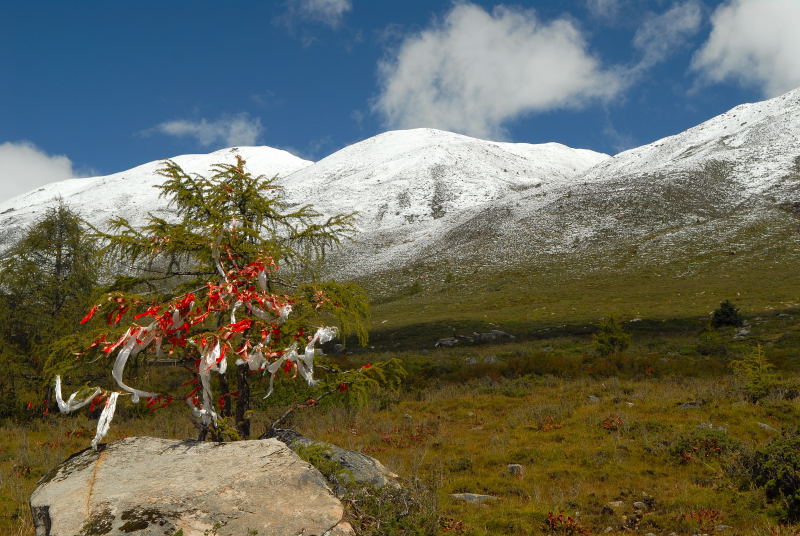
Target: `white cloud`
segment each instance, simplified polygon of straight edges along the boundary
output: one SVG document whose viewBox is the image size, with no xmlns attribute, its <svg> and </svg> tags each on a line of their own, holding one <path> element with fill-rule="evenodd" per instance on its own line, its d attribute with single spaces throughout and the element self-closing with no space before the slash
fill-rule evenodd
<svg viewBox="0 0 800 536">
<path fill-rule="evenodd" d="M 613 20 L 617 18 L 621 10 L 621 0 L 586 0 L 586 7 L 592 16 L 597 18 Z"/>
<path fill-rule="evenodd" d="M 7 199 L 48 183 L 71 178 L 75 176 L 70 158 L 62 155 L 49 155 L 39 149 L 31 143 L 24 142 L 7 142 L 0 144 L 0 200 Z"/>
<path fill-rule="evenodd" d="M 622 90 L 622 81 L 615 73 L 605 70 L 589 52 L 580 31 L 569 19 L 559 19 L 544 23 L 533 12 L 499 6 L 490 13 L 475 5 L 461 3 L 454 6 L 441 22 L 420 33 L 406 38 L 401 44 L 394 57 L 380 64 L 382 91 L 374 105 L 389 126 L 397 128 L 434 127 L 457 131 L 476 136 L 494 138 L 503 137 L 503 123 L 527 113 L 582 105 L 593 99 L 606 99 Z"/>
<path fill-rule="evenodd" d="M 246 114 L 240 114 L 233 116 L 223 117 L 213 121 L 202 118 L 198 120 L 176 120 L 165 122 L 145 131 L 145 134 L 156 132 L 173 136 L 194 138 L 202 147 L 208 147 L 213 145 L 230 146 L 241 146 L 256 145 L 263 129 L 260 119 L 250 117 Z"/>
<path fill-rule="evenodd" d="M 731 80 L 761 89 L 765 96 L 774 96 L 800 86 L 800 0 L 729 0 L 717 8 L 711 17 L 712 31 L 707 41 L 695 55 L 692 66 L 694 70 L 699 71 L 704 80 L 711 82 Z"/>
<path fill-rule="evenodd" d="M 648 68 L 664 60 L 677 49 L 685 45 L 686 40 L 697 33 L 703 20 L 703 13 L 701 4 L 696 0 L 690 0 L 674 5 L 667 11 L 659 15 L 652 15 L 641 24 L 634 37 L 633 42 L 634 47 L 642 53 L 642 59 L 639 64 L 639 68 Z"/>
<path fill-rule="evenodd" d="M 342 21 L 344 17 L 352 8 L 352 4 L 351 0 L 291 0 L 289 4 L 289 15 L 293 17 L 300 17 L 309 19 L 326 24 L 332 27 L 338 26 Z"/>
</svg>

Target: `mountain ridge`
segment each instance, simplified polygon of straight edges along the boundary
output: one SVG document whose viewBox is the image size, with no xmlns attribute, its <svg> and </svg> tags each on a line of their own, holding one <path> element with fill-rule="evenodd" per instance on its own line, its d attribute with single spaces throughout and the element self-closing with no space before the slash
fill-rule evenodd
<svg viewBox="0 0 800 536">
<path fill-rule="evenodd" d="M 311 204 L 324 214 L 359 212 L 358 233 L 327 265 L 332 276 L 362 277 L 388 269 L 420 263 L 501 266 L 545 262 L 549 255 L 576 256 L 575 269 L 598 253 L 637 249 L 636 259 L 659 263 L 690 249 L 700 255 L 725 247 L 742 230 L 782 217 L 781 206 L 798 198 L 800 191 L 800 88 L 773 99 L 740 105 L 685 131 L 612 156 L 553 143 L 533 144 L 486 141 L 436 129 L 414 129 L 385 132 L 346 147 L 314 163 L 270 147 L 227 148 L 207 155 L 184 155 L 173 158 L 190 172 L 205 172 L 212 163 L 242 155 L 252 173 L 278 176 L 291 204 Z M 163 216 L 170 215 L 154 186 L 160 179 L 152 174 L 160 162 L 154 162 L 104 177 L 64 180 L 0 203 L 0 223 L 6 231 L 5 241 L 31 221 L 44 204 L 59 194 L 69 203 L 76 203 L 89 221 L 98 226 L 111 215 L 123 215 L 137 225 L 151 209 Z"/>
</svg>

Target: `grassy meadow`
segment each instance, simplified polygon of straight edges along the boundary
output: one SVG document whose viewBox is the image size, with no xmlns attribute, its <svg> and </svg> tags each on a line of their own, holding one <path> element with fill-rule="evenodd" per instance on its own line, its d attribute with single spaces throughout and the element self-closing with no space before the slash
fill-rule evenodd
<svg viewBox="0 0 800 536">
<path fill-rule="evenodd" d="M 795 289 L 800 288 L 800 266 L 793 262 L 767 264 L 761 271 L 731 263 L 684 278 L 669 271 L 564 276 L 561 281 L 556 270 L 496 272 L 481 278 L 443 274 L 391 291 L 375 296 L 371 348 L 329 359 L 341 366 L 356 366 L 397 357 L 409 373 L 400 389 L 376 392 L 364 406 L 334 401 L 298 413 L 291 424 L 302 434 L 375 456 L 415 488 L 425 512 L 435 512 L 435 533 L 477 535 L 580 534 L 674 534 L 799 535 L 798 529 L 781 523 L 781 500 L 772 498 L 748 476 L 748 459 L 784 432 L 796 429 L 800 420 L 800 316 Z M 26 500 L 38 479 L 70 454 L 89 445 L 96 422 L 81 414 L 73 416 L 47 415 L 24 424 L 3 422 L 0 437 L 0 534 L 34 535 Z M 183 439 L 197 435 L 183 406 L 176 404 L 154 415 L 121 408 L 107 440 L 142 434 Z M 632 338 L 629 348 L 600 356 L 592 339 L 601 317 L 615 315 Z M 731 362 L 752 356 L 758 347 L 774 368 L 768 390 L 751 397 L 752 378 L 732 373 Z M 436 338 L 494 328 L 514 333 L 515 339 L 492 344 L 433 349 Z M 740 307 L 746 319 L 745 328 L 708 329 L 708 313 L 727 297 Z M 132 370 L 140 382 L 178 384 L 180 370 L 156 367 Z M 282 411 L 278 406 L 257 409 L 253 429 L 257 434 Z M 481 505 L 450 497 L 461 492 L 495 496 Z M 425 534 L 420 527 L 385 534 Z M 508 464 L 522 464 L 521 474 L 510 474 Z"/>
</svg>

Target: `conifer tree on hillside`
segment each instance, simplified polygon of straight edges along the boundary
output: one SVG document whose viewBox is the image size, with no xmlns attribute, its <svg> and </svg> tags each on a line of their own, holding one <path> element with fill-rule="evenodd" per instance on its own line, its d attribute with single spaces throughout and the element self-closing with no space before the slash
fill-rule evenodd
<svg viewBox="0 0 800 536">
<path fill-rule="evenodd" d="M 47 209 L 44 214 L 27 229 L 20 240 L 6 252 L 0 265 L 0 287 L 6 298 L 8 309 L 14 313 L 6 320 L 11 323 L 4 326 L 17 344 L 25 351 L 50 337 L 59 324 L 69 322 L 84 306 L 97 281 L 98 267 L 94 242 L 85 231 L 80 216 L 60 200 L 54 206 Z"/>
<path fill-rule="evenodd" d="M 74 319 L 86 306 L 97 283 L 98 265 L 95 244 L 84 228 L 80 216 L 59 199 L 56 204 L 46 210 L 42 216 L 26 229 L 20 240 L 5 252 L 0 263 L 0 338 L 3 342 L 0 365 L 5 373 L 0 380 L 4 400 L 0 413 L 11 414 L 13 409 L 27 399 L 27 404 L 38 409 L 46 397 L 40 392 L 44 381 L 44 370 L 51 345 L 66 333 L 74 331 Z"/>
<path fill-rule="evenodd" d="M 242 439 L 250 436 L 251 378 L 264 378 L 264 392 L 271 395 L 274 376 L 284 372 L 301 376 L 312 386 L 320 381 L 314 377 L 315 347 L 337 336 L 355 335 L 364 343 L 367 335 L 368 307 L 366 295 L 356 284 L 317 280 L 313 267 L 327 249 L 339 243 L 352 230 L 353 214 L 323 218 L 309 206 L 289 207 L 274 179 L 249 174 L 241 157 L 236 164 L 217 164 L 209 177 L 188 174 L 171 161 L 158 172 L 167 179 L 160 187 L 177 217 L 174 222 L 150 215 L 148 223 L 139 229 L 120 217 L 111 222 L 111 233 L 98 233 L 110 258 L 125 263 L 129 273 L 117 280 L 114 292 L 91 309 L 82 322 L 97 322 L 99 317 L 112 327 L 110 333 L 98 331 L 85 358 L 93 359 L 96 352 L 116 355 L 112 374 L 121 392 L 107 392 L 110 401 L 105 410 L 112 414 L 118 396 L 130 395 L 133 402 L 144 399 L 150 408 L 164 407 L 173 400 L 165 394 L 147 392 L 126 385 L 123 376 L 126 361 L 138 357 L 159 359 L 169 355 L 194 367 L 195 377 L 185 398 L 202 433 L 220 437 L 219 427 L 235 398 L 234 426 Z M 329 393 L 360 389 L 382 377 L 384 370 L 378 365 L 349 371 L 329 370 L 322 382 Z M 77 392 L 65 403 L 60 395 L 60 377 L 56 382 L 61 411 L 74 410 L 98 396 L 95 392 Z M 235 364 L 236 391 L 231 392 L 227 381 L 229 361 Z M 221 395 L 212 395 L 211 372 L 219 373 Z M 108 428 L 99 425 L 95 445 Z"/>
</svg>

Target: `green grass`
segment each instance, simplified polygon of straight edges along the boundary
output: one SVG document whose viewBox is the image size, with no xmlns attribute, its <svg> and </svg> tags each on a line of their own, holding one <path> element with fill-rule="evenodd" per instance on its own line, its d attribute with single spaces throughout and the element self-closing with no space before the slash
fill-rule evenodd
<svg viewBox="0 0 800 536">
<path fill-rule="evenodd" d="M 632 345 L 624 354 L 602 357 L 595 354 L 588 328 L 549 330 L 506 344 L 445 349 L 375 350 L 341 358 L 339 363 L 353 365 L 399 356 L 411 375 L 401 391 L 376 393 L 365 408 L 333 403 L 299 413 L 294 424 L 301 433 L 375 456 L 408 481 L 427 488 L 425 512 L 437 507 L 444 524 L 469 535 L 539 534 L 549 512 L 570 514 L 596 533 L 606 531 L 623 532 L 623 527 L 640 532 L 694 534 L 700 527 L 687 517 L 701 510 L 715 510 L 737 534 L 768 534 L 766 527 L 777 526 L 762 490 L 742 487 L 726 468 L 736 460 L 730 456 L 693 456 L 688 461 L 677 451 L 708 424 L 725 427 L 725 437 L 749 450 L 775 436 L 757 423 L 780 429 L 796 426 L 800 413 L 798 398 L 786 398 L 800 383 L 800 328 L 792 315 L 749 312 L 750 334 L 746 339 L 734 339 L 735 329 L 721 329 L 710 344 L 702 329 L 705 318 L 632 322 Z M 84 416 L 49 415 L 25 424 L 4 423 L 0 442 L 0 532 L 29 536 L 33 534 L 26 501 L 38 478 L 71 453 L 89 445 L 95 423 Z M 196 436 L 184 409 L 177 405 L 151 416 L 123 409 L 111 428 L 108 440 L 133 435 L 150 435 L 183 439 Z M 778 369 L 784 386 L 757 403 L 748 403 L 746 392 L 729 372 L 728 362 L 751 351 L 759 343 Z M 499 501 L 480 506 L 452 500 L 450 493 L 481 493 L 499 496 Z M 257 410 L 253 429 L 259 431 L 281 410 L 273 407 Z M 521 479 L 508 474 L 508 463 L 523 463 L 525 471 Z M 142 380 L 158 381 L 159 369 L 141 369 Z M 632 502 L 647 502 L 647 511 L 638 519 Z M 623 501 L 622 507 L 606 506 L 613 501 Z M 679 406 L 692 401 L 697 407 Z"/>
<path fill-rule="evenodd" d="M 456 276 L 452 266 L 427 266 L 399 270 L 383 277 L 383 282 L 368 280 L 362 282 L 370 288 L 379 288 L 373 307 L 373 346 L 406 348 L 432 345 L 437 338 L 497 328 L 522 336 L 536 336 L 563 326 L 574 332 L 596 324 L 603 317 L 612 315 L 622 320 L 639 319 L 670 324 L 695 321 L 705 317 L 725 299 L 730 299 L 746 313 L 753 315 L 800 306 L 800 249 L 789 240 L 782 245 L 731 254 L 721 251 L 663 265 L 638 261 L 623 262 L 621 251 L 581 258 L 579 267 L 575 256 L 553 256 L 549 261 L 516 268 L 470 270 L 468 266 L 460 266 Z M 411 281 L 418 282 L 424 291 L 411 294 L 401 292 Z"/>
<path fill-rule="evenodd" d="M 538 534 L 549 511 L 577 516 L 583 526 L 600 533 L 608 527 L 621 533 L 625 515 L 632 519 L 634 501 L 653 502 L 635 528 L 642 532 L 688 532 L 692 525 L 681 517 L 701 509 L 721 511 L 724 524 L 736 527 L 736 534 L 748 534 L 772 522 L 761 490 L 738 489 L 723 470 L 724 459 L 712 457 L 684 462 L 669 449 L 681 436 L 690 434 L 706 423 L 727 427 L 729 436 L 749 445 L 761 444 L 771 435 L 756 424 L 767 421 L 777 428 L 794 425 L 799 414 L 795 403 L 790 410 L 775 411 L 770 405 L 744 405 L 728 378 L 687 379 L 683 378 L 631 381 L 545 378 L 491 381 L 477 380 L 461 385 L 441 386 L 402 400 L 390 409 L 355 412 L 333 411 L 326 415 L 310 415 L 298 426 L 304 433 L 376 456 L 407 478 L 421 478 L 437 483 L 442 515 L 463 521 L 472 535 Z M 464 492 L 490 494 L 501 500 L 481 507 L 450 499 L 450 494 Z M 507 473 L 508 463 L 522 463 L 526 469 L 521 479 Z M 682 409 L 677 405 L 692 400 L 709 401 L 697 409 Z M 603 424 L 611 415 L 622 423 L 618 430 L 607 430 Z M 609 513 L 607 503 L 621 499 L 626 505 Z"/>
</svg>

